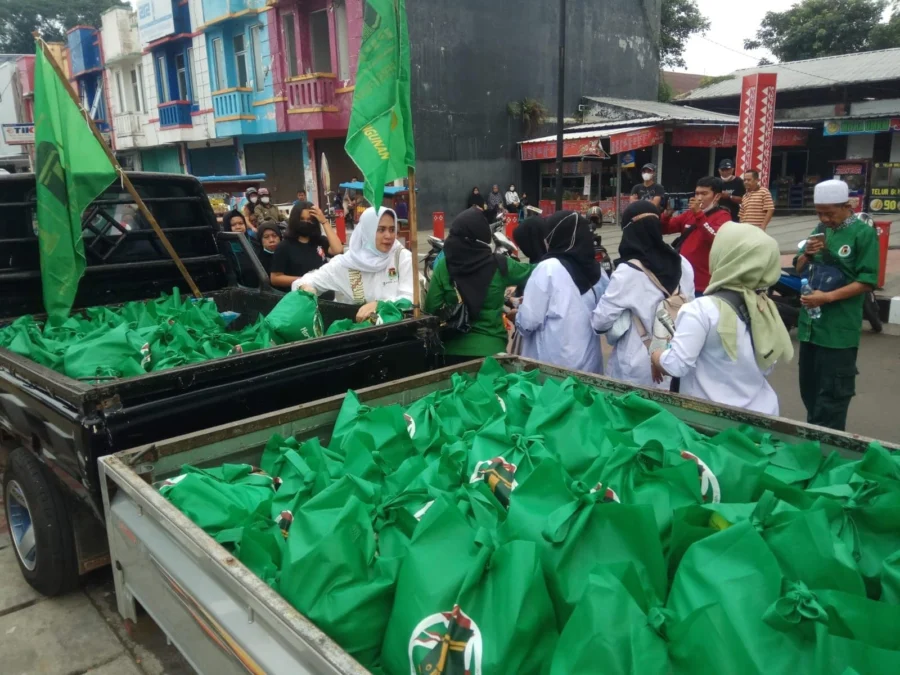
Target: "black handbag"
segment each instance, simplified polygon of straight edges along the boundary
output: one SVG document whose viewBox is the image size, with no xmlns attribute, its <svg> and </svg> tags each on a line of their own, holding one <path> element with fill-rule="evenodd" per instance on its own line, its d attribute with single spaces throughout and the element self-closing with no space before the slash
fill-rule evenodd
<svg viewBox="0 0 900 675">
<path fill-rule="evenodd" d="M 454 290 L 456 291 L 457 303 L 453 305 L 444 305 L 438 312 L 438 317 L 441 329 L 445 331 L 450 331 L 462 334 L 468 334 L 471 329 L 470 319 L 468 310 L 458 290 L 454 283 Z"/>
</svg>

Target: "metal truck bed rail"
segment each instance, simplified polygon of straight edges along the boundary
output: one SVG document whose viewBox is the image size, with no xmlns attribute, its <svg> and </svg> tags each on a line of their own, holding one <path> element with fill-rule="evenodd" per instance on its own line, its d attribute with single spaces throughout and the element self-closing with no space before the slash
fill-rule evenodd
<svg viewBox="0 0 900 675">
<path fill-rule="evenodd" d="M 316 436 L 327 443 L 345 396 L 336 396 L 140 447 L 100 459 L 101 482 L 119 612 L 127 619 L 137 620 L 136 601 L 146 609 L 199 672 L 219 675 L 255 673 L 302 673 L 355 675 L 367 671 L 157 492 L 150 484 L 178 472 L 183 464 L 210 465 L 229 462 L 258 464 L 265 444 L 273 433 L 307 439 Z M 508 357 L 498 360 L 509 371 L 539 369 L 542 379 L 573 376 L 595 387 L 616 394 L 636 391 L 671 411 L 697 430 L 712 434 L 744 423 L 758 427 L 785 441 L 817 440 L 825 452 L 836 451 L 852 457 L 864 451 L 872 440 L 781 418 L 768 417 L 679 395 L 637 387 L 603 377 L 577 373 L 520 358 Z M 448 387 L 452 372 L 477 372 L 482 361 L 455 366 L 357 391 L 360 400 L 370 405 L 409 404 L 435 390 Z M 889 449 L 900 450 L 895 444 L 883 443 Z"/>
</svg>

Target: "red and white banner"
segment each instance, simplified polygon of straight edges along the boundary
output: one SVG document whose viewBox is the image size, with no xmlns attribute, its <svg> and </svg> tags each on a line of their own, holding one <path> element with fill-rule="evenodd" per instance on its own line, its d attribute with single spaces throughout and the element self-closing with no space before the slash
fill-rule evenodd
<svg viewBox="0 0 900 675">
<path fill-rule="evenodd" d="M 743 77 L 736 157 L 736 171 L 738 176 L 751 169 L 759 172 L 761 184 L 766 187 L 769 183 L 769 178 L 774 137 L 774 118 L 776 98 L 776 73 L 758 73 Z"/>
<path fill-rule="evenodd" d="M 738 138 L 738 126 L 720 126 L 714 125 L 712 126 L 684 127 L 677 127 L 673 130 L 672 145 L 676 147 L 736 147 Z M 773 136 L 773 147 L 805 147 L 808 143 L 808 131 L 800 129 L 775 128 Z"/>
<path fill-rule="evenodd" d="M 613 135 L 610 136 L 610 154 L 616 154 L 653 146 L 663 143 L 665 138 L 665 134 L 664 129 L 660 126 L 656 126 Z"/>
<path fill-rule="evenodd" d="M 603 149 L 599 137 L 591 138 L 565 139 L 563 145 L 563 158 L 599 157 L 605 159 L 609 157 Z M 521 143 L 521 161 L 540 160 L 552 160 L 556 158 L 556 151 L 557 147 L 556 140 L 531 143 Z"/>
</svg>

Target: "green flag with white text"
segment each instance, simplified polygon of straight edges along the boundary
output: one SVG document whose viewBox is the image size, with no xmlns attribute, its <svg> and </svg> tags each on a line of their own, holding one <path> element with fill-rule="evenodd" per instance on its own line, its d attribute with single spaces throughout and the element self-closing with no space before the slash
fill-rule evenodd
<svg viewBox="0 0 900 675">
<path fill-rule="evenodd" d="M 74 102 L 42 49 L 41 41 L 36 42 L 34 99 L 35 141 L 35 168 L 38 230 L 44 307 L 51 323 L 61 323 L 69 314 L 86 264 L 81 222 L 84 209 L 113 182 L 117 174 L 100 143 L 91 132 L 83 110 Z"/>
<path fill-rule="evenodd" d="M 381 205 L 385 183 L 407 176 L 407 168 L 416 166 L 410 100 L 410 55 L 405 0 L 366 0 L 363 29 L 351 116 L 345 149 L 363 174 L 365 183 L 364 197 L 376 208 Z"/>
</svg>

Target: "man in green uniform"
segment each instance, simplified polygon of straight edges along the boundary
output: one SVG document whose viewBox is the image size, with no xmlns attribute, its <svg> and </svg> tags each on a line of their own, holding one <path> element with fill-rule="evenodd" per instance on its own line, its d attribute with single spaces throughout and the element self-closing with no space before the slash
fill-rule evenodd
<svg viewBox="0 0 900 675">
<path fill-rule="evenodd" d="M 878 278 L 879 252 L 876 231 L 855 217 L 850 204 L 847 184 L 839 180 L 829 180 L 816 185 L 814 195 L 815 208 L 821 222 L 807 240 L 804 250 L 795 260 L 796 271 L 809 279 L 814 292 L 801 298 L 806 311 L 801 311 L 798 336 L 800 341 L 799 372 L 801 397 L 807 410 L 807 419 L 809 423 L 844 431 L 850 401 L 855 394 L 856 362 L 861 332 L 864 295 L 875 287 Z M 813 319 L 807 310 L 821 307 L 821 316 Z"/>
</svg>

